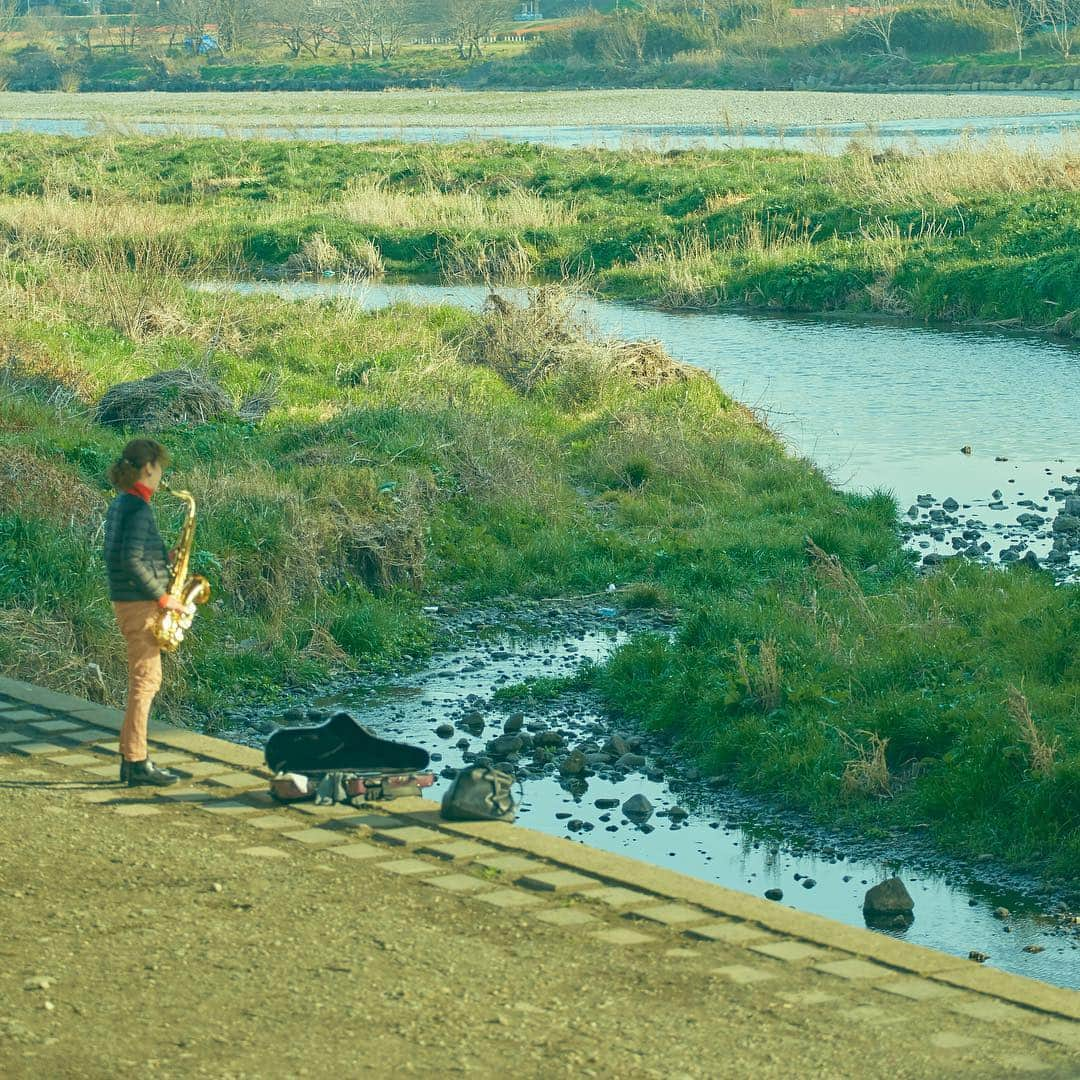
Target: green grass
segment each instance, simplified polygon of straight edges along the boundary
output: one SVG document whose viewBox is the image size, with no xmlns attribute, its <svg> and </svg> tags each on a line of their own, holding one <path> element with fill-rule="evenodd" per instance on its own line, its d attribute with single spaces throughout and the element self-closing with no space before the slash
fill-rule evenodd
<svg viewBox="0 0 1080 1080">
<path fill-rule="evenodd" d="M 216 596 L 167 674 L 162 704 L 168 714 L 217 724 L 225 709 L 347 670 L 379 671 L 438 644 L 423 604 L 590 594 L 618 582 L 626 606 L 669 606 L 682 614 L 679 638 L 639 637 L 590 679 L 612 709 L 679 734 L 689 751 L 749 789 L 869 830 L 926 823 L 941 846 L 1067 875 L 1080 857 L 1080 600 L 1037 571 L 952 565 L 920 578 L 900 543 L 892 498 L 839 493 L 807 462 L 786 456 L 774 437 L 710 380 L 652 360 L 651 377 L 630 378 L 543 294 L 528 312 L 479 314 L 400 306 L 369 315 L 344 302 L 304 303 L 188 291 L 183 279 L 210 256 L 230 261 L 267 203 L 273 228 L 314 215 L 324 234 L 339 222 L 332 208 L 354 179 L 380 171 L 395 190 L 479 191 L 495 202 L 517 187 L 559 202 L 565 212 L 543 244 L 615 256 L 629 227 L 670 237 L 693 226 L 713 237 L 685 257 L 773 276 L 803 265 L 805 290 L 826 289 L 812 274 L 818 248 L 856 275 L 869 259 L 851 234 L 865 208 L 843 204 L 835 165 L 785 154 L 703 155 L 659 161 L 651 155 L 564 154 L 527 148 L 386 149 L 217 143 L 78 143 L 9 139 L 0 144 L 6 258 L 0 265 L 0 321 L 5 361 L 0 398 L 0 671 L 81 693 L 92 687 L 87 664 L 100 665 L 111 701 L 122 699 L 123 665 L 98 553 L 106 468 L 127 436 L 95 425 L 89 408 L 113 383 L 181 365 L 203 367 L 238 401 L 272 383 L 276 402 L 261 422 L 226 420 L 159 431 L 200 508 L 194 568 L 211 577 Z M 1067 259 L 1074 201 L 1017 185 L 951 205 L 917 245 L 971 244 L 977 234 L 996 252 L 986 265 L 940 257 L 919 281 L 923 293 L 956 304 L 956 280 L 1016 293 L 1011 267 L 1043 267 L 1044 289 L 1066 289 L 1071 278 L 1044 269 Z M 848 181 L 906 215 L 940 185 L 939 174 L 898 164 Z M 882 229 L 866 241 L 898 261 L 910 256 L 906 244 Z M 1036 733 L 1005 706 L 1010 686 L 1024 690 Z M 180 506 L 157 502 L 167 535 L 179 528 Z M 259 178 L 232 188 L 205 183 L 228 175 Z M 796 200 L 802 218 L 779 228 L 783 207 Z M 1048 767 L 1031 740 L 1056 748 Z M 830 557 L 807 556 L 807 535 Z"/>
<path fill-rule="evenodd" d="M 674 156 L 645 152 L 568 151 L 500 143 L 439 148 L 389 144 L 354 146 L 203 140 L 68 140 L 6 135 L 0 148 L 0 241 L 21 258 L 57 254 L 70 264 L 88 265 L 107 257 L 136 269 L 152 251 L 172 269 L 207 274 L 293 265 L 316 245 L 330 270 L 380 266 L 395 274 L 498 280 L 583 278 L 604 295 L 677 307 L 735 306 L 788 311 L 879 312 L 929 320 L 998 323 L 1069 331 L 1080 273 L 1080 175 L 1069 156 L 1045 158 L 1004 150 L 959 150 L 921 157 L 875 156 L 855 146 L 839 158 L 779 151 L 688 152 Z"/>
</svg>

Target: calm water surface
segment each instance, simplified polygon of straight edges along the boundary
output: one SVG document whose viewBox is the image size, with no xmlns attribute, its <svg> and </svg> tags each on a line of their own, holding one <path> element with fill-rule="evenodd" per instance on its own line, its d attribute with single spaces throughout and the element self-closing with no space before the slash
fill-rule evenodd
<svg viewBox="0 0 1080 1080">
<path fill-rule="evenodd" d="M 1016 149 L 1034 148 L 1044 153 L 1076 148 L 1080 128 L 1080 110 L 1073 112 L 1030 116 L 890 121 L 873 124 L 863 122 L 784 127 L 744 125 L 729 128 L 719 124 L 526 126 L 516 125 L 450 127 L 414 125 L 283 124 L 199 124 L 150 121 L 98 121 L 81 119 L 0 117 L 0 132 L 20 131 L 81 137 L 118 131 L 148 135 L 175 135 L 282 140 L 359 142 L 382 140 L 441 143 L 494 139 L 570 148 L 597 147 L 612 149 L 648 148 L 661 150 L 691 148 L 722 149 L 768 147 L 839 154 L 853 138 L 882 148 L 893 147 L 909 151 L 939 149 L 963 144 L 1003 143 Z"/>
<path fill-rule="evenodd" d="M 781 887 L 786 905 L 862 927 L 861 905 L 866 888 L 896 873 L 903 878 L 915 902 L 915 921 L 909 929 L 889 934 L 962 957 L 974 948 L 991 956 L 987 964 L 1068 987 L 1080 988 L 1080 937 L 1060 935 L 1032 902 L 1016 891 L 979 883 L 966 874 L 927 870 L 917 858 L 893 855 L 887 840 L 880 845 L 889 860 L 845 850 L 845 844 L 803 846 L 784 838 L 785 829 L 764 823 L 761 805 L 705 786 L 653 781 L 635 773 L 618 782 L 589 777 L 587 789 L 569 792 L 553 769 L 548 775 L 527 777 L 516 792 L 522 800 L 518 820 L 527 827 L 630 856 L 761 897 L 767 888 Z M 462 751 L 454 747 L 464 730 L 445 740 L 433 735 L 436 725 L 482 706 L 487 725 L 481 737 L 469 740 L 474 751 L 500 732 L 505 718 L 517 708 L 491 708 L 487 698 L 501 685 L 518 683 L 531 677 L 569 675 L 585 660 L 603 661 L 628 635 L 614 625 L 610 631 L 589 630 L 537 642 L 510 635 L 493 643 L 472 646 L 440 658 L 435 665 L 384 684 L 327 699 L 316 704 L 350 708 L 382 734 L 423 746 L 440 756 L 432 768 L 463 766 Z M 690 815 L 679 827 L 654 814 L 648 832 L 625 820 L 618 810 L 604 811 L 594 806 L 598 798 L 626 799 L 644 793 L 658 812 L 680 804 Z M 571 744 L 583 740 L 604 723 L 586 707 L 545 707 L 541 716 L 550 727 L 572 732 Z M 591 832 L 573 834 L 566 827 L 571 818 L 591 823 Z M 440 777 L 432 796 L 439 799 L 450 781 Z M 1002 905 L 1012 913 L 1005 923 L 992 914 Z M 816 884 L 807 890 L 794 875 L 812 878 Z M 1024 953 L 1027 944 L 1044 946 L 1043 953 Z"/>
</svg>

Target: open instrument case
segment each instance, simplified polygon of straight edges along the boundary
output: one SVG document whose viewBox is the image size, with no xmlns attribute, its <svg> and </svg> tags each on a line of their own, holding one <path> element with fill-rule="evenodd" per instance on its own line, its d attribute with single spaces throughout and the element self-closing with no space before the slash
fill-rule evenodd
<svg viewBox="0 0 1080 1080">
<path fill-rule="evenodd" d="M 272 796 L 283 802 L 316 799 L 320 801 L 362 802 L 417 794 L 434 783 L 434 774 L 428 771 L 430 755 L 421 748 L 380 738 L 350 713 L 341 710 L 323 723 L 307 727 L 280 728 L 271 734 L 265 746 L 266 763 L 275 774 L 270 786 Z"/>
</svg>

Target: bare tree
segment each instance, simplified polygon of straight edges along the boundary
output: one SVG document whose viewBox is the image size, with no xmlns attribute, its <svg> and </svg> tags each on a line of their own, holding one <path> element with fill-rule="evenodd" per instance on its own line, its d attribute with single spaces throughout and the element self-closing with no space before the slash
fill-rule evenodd
<svg viewBox="0 0 1080 1080">
<path fill-rule="evenodd" d="M 416 21 L 416 11 L 413 0 L 338 0 L 334 8 L 335 40 L 340 44 L 348 46 L 354 58 L 359 45 L 367 58 L 372 58 L 377 43 L 382 60 L 390 59 L 407 39 Z"/>
<path fill-rule="evenodd" d="M 261 12 L 258 0 L 212 0 L 213 20 L 217 27 L 216 39 L 221 52 L 231 52 L 248 43 L 253 39 Z"/>
<path fill-rule="evenodd" d="M 214 22 L 214 0 L 165 0 L 162 9 L 162 16 L 171 22 L 176 31 L 183 34 L 186 43 L 193 53 L 197 53 L 209 27 Z"/>
<path fill-rule="evenodd" d="M 512 15 L 512 4 L 507 0 L 450 0 L 448 12 L 448 28 L 452 39 L 457 47 L 461 59 L 469 60 L 482 55 L 484 39 L 488 37 Z"/>
<path fill-rule="evenodd" d="M 266 12 L 267 26 L 272 38 L 282 43 L 286 48 L 290 57 L 295 59 L 303 52 L 314 58 L 318 56 L 320 48 L 329 40 L 333 39 L 335 27 L 335 14 L 330 5 L 323 0 L 276 0 Z"/>
<path fill-rule="evenodd" d="M 363 49 L 365 57 L 369 59 L 373 58 L 376 37 L 375 26 L 378 0 L 340 0 L 333 8 L 332 16 L 337 43 L 349 47 L 352 58 L 356 58 L 358 47 Z"/>
<path fill-rule="evenodd" d="M 1036 4 L 1029 0 L 1006 0 L 1002 12 L 1006 25 L 1013 36 L 1017 50 L 1018 61 L 1022 61 L 1024 45 L 1028 34 L 1041 23 L 1040 16 Z"/>
<path fill-rule="evenodd" d="M 391 58 L 409 34 L 414 25 L 414 10 L 410 0 L 384 0 L 379 6 L 379 17 L 376 23 L 376 35 L 379 42 L 382 59 L 386 60 Z"/>
<path fill-rule="evenodd" d="M 1045 23 L 1048 27 L 1053 45 L 1061 54 L 1063 58 L 1070 58 L 1072 48 L 1072 34 L 1080 17 L 1080 0 L 1038 0 L 1038 7 L 1037 11 L 1039 22 Z"/>
<path fill-rule="evenodd" d="M 636 14 L 624 15 L 614 20 L 609 26 L 608 32 L 603 36 L 599 50 L 604 60 L 622 67 L 637 67 L 644 64 L 644 58 L 646 27 L 645 20 Z"/>
<path fill-rule="evenodd" d="M 886 54 L 893 55 L 893 50 L 891 41 L 894 22 L 899 9 L 895 3 L 888 3 L 883 0 L 871 0 L 865 7 L 865 12 L 857 25 L 865 36 L 880 42 Z"/>
</svg>

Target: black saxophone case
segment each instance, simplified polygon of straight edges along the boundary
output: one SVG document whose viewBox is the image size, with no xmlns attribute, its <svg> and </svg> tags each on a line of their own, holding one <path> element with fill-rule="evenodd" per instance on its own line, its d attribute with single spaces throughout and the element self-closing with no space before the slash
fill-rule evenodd
<svg viewBox="0 0 1080 1080">
<path fill-rule="evenodd" d="M 281 728 L 271 734 L 265 743 L 265 757 L 268 767 L 276 773 L 287 772 L 306 774 L 317 774 L 333 771 L 378 775 L 414 774 L 426 770 L 430 761 L 429 753 L 421 748 L 380 738 L 346 710 L 332 714 L 324 723 L 308 727 Z"/>
</svg>

